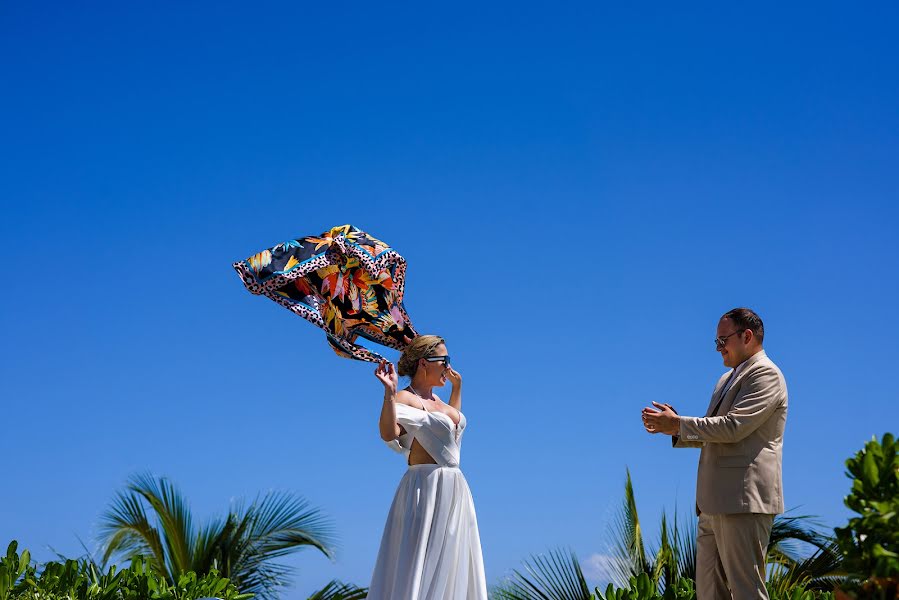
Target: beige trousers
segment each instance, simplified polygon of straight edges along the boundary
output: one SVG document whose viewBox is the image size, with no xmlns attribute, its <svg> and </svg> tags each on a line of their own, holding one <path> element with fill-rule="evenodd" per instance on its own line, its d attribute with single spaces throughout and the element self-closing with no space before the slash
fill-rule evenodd
<svg viewBox="0 0 899 600">
<path fill-rule="evenodd" d="M 774 516 L 769 514 L 741 513 L 713 515 L 700 514 L 697 533 L 696 582 L 698 600 L 769 600 L 765 585 L 765 559 Z"/>
</svg>

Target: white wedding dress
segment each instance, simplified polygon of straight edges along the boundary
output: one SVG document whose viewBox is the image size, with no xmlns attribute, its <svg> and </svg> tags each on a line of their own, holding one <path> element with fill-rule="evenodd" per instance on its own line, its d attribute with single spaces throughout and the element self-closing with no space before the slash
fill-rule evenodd
<svg viewBox="0 0 899 600">
<path fill-rule="evenodd" d="M 410 465 L 398 487 L 386 523 L 368 595 L 368 600 L 487 600 L 486 582 L 475 510 L 469 487 L 459 467 L 461 438 L 467 421 L 461 413 L 458 427 L 446 414 L 413 408 L 397 402 L 396 407 L 397 422 L 407 431 L 400 439 L 387 443 L 395 450 L 407 455 L 415 438 L 438 464 Z"/>
</svg>

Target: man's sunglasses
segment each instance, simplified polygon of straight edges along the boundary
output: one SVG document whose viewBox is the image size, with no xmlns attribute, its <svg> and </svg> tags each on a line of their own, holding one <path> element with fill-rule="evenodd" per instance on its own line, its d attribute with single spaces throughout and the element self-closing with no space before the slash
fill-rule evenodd
<svg viewBox="0 0 899 600">
<path fill-rule="evenodd" d="M 424 361 L 425 360 L 429 362 L 442 362 L 445 367 L 450 367 L 450 358 L 449 354 L 444 356 L 425 357 Z"/>
<path fill-rule="evenodd" d="M 735 335 L 743 333 L 747 329 L 742 329 L 734 332 L 726 336 L 716 337 L 715 342 L 716 349 L 721 349 L 726 345 L 727 339 Z"/>
</svg>

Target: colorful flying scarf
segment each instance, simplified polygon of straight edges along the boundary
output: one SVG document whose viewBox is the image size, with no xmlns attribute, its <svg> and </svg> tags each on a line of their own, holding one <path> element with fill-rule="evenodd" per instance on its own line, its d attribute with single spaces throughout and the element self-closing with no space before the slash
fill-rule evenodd
<svg viewBox="0 0 899 600">
<path fill-rule="evenodd" d="M 287 241 L 233 264 L 247 289 L 253 294 L 264 295 L 324 330 L 329 343 L 337 354 L 343 357 L 374 362 L 381 360 L 380 355 L 354 343 L 358 336 L 401 351 L 416 334 L 403 304 L 406 259 L 382 242 L 350 225 L 333 228 L 319 237 L 306 237 Z"/>
</svg>

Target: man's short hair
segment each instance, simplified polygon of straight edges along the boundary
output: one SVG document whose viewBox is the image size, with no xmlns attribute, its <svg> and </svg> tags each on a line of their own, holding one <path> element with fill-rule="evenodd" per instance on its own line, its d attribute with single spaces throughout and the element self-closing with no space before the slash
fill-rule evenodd
<svg viewBox="0 0 899 600">
<path fill-rule="evenodd" d="M 725 318 L 729 319 L 736 325 L 739 330 L 744 330 L 748 329 L 752 331 L 754 335 L 758 340 L 760 344 L 763 342 L 764 334 L 764 325 L 761 318 L 752 309 L 745 308 L 736 308 L 729 311 L 722 316 L 722 319 Z"/>
</svg>

